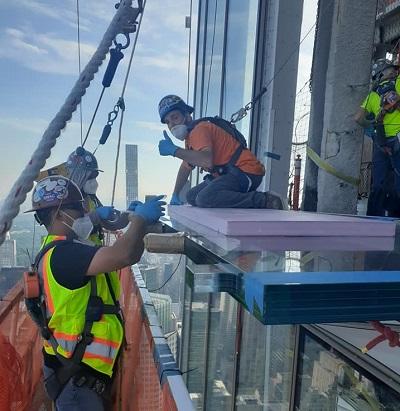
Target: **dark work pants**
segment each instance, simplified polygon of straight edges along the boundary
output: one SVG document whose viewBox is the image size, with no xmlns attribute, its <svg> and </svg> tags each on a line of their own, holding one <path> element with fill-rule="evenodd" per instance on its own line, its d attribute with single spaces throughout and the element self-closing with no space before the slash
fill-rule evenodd
<svg viewBox="0 0 400 411">
<path fill-rule="evenodd" d="M 238 170 L 235 174 L 229 173 L 216 177 L 211 180 L 207 179 L 198 185 L 189 190 L 187 194 L 187 199 L 188 203 L 194 206 L 206 208 L 265 208 L 266 204 L 266 198 L 265 193 L 255 191 L 261 183 L 263 176 L 259 176 L 251 174 L 244 173 Z"/>
<path fill-rule="evenodd" d="M 384 216 L 386 210 L 390 209 L 399 202 L 400 196 L 400 146 L 398 137 L 387 139 L 386 146 L 392 150 L 392 156 L 387 155 L 375 142 L 373 147 L 372 170 L 372 183 L 371 192 L 369 197 L 367 215 Z"/>
<path fill-rule="evenodd" d="M 72 383 L 72 379 L 67 382 L 55 402 L 56 411 L 103 411 L 105 410 L 102 398 L 97 393 L 86 386 L 78 387 Z M 54 374 L 54 370 L 44 365 L 43 367 L 45 386 L 47 380 Z"/>
</svg>

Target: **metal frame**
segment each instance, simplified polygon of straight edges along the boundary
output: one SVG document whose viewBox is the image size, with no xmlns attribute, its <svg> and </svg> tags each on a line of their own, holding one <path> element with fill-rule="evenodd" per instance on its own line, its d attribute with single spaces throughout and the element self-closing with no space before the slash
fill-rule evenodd
<svg viewBox="0 0 400 411">
<path fill-rule="evenodd" d="M 201 117 L 203 109 L 203 100 L 204 78 L 204 68 L 205 54 L 207 35 L 207 26 L 208 4 L 208 0 L 199 0 L 198 7 L 198 21 L 201 23 L 202 15 L 202 6 L 204 3 L 204 23 L 203 42 L 203 46 L 201 51 L 202 57 L 201 56 L 202 65 L 202 69 L 199 77 L 199 72 L 198 68 L 200 59 L 199 54 L 200 30 L 201 24 L 198 23 L 197 31 L 196 54 L 195 83 L 193 99 L 195 105 L 196 103 L 198 87 L 197 86 L 200 81 L 200 107 L 196 107 L 194 108 L 200 111 L 195 113 Z"/>
<path fill-rule="evenodd" d="M 234 411 L 236 408 L 236 397 L 238 389 L 239 381 L 240 369 L 241 347 L 242 340 L 243 322 L 243 308 L 241 304 L 237 302 L 237 310 L 236 327 L 235 350 L 235 356 L 233 372 L 233 380 L 232 401 L 232 405 L 231 410 Z"/>
<path fill-rule="evenodd" d="M 295 411 L 295 403 L 297 387 L 297 379 L 299 363 L 299 356 L 301 352 L 300 347 L 300 326 L 296 325 L 295 328 L 295 336 L 292 367 L 291 384 L 291 392 L 289 402 L 289 411 Z"/>
<path fill-rule="evenodd" d="M 316 325 L 302 325 L 301 328 L 322 341 L 327 344 L 351 362 L 354 363 L 371 376 L 369 378 L 377 380 L 385 384 L 396 392 L 400 394 L 400 375 L 389 369 L 373 358 L 367 355 L 362 354 L 360 350 L 338 337 L 320 328 Z"/>
<path fill-rule="evenodd" d="M 225 0 L 225 11 L 223 43 L 222 65 L 221 84 L 220 101 L 219 116 L 223 117 L 222 116 L 223 112 L 223 108 L 226 97 L 225 93 L 225 89 L 226 83 L 225 85 L 226 77 L 226 59 L 227 41 L 228 19 L 229 8 L 230 4 L 230 0 Z"/>
<path fill-rule="evenodd" d="M 261 89 L 263 85 L 263 69 L 265 61 L 265 46 L 267 26 L 266 24 L 267 18 L 268 2 L 259 0 L 256 38 L 255 57 L 254 63 L 253 86 L 252 96 L 254 97 Z M 260 153 L 258 153 L 259 129 L 261 114 L 261 108 L 259 103 L 254 106 L 251 112 L 249 148 L 258 158 Z"/>
<path fill-rule="evenodd" d="M 208 380 L 207 375 L 208 377 L 209 354 L 210 331 L 210 314 L 211 296 L 210 292 L 207 297 L 207 313 L 206 322 L 205 335 L 204 358 L 204 367 L 203 390 L 203 409 L 206 410 L 207 399 L 208 389 Z"/>
</svg>

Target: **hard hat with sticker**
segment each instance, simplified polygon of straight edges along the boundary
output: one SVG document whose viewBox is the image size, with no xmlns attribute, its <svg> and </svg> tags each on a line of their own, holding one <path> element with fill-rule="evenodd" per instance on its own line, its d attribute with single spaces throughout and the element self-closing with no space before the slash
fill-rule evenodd
<svg viewBox="0 0 400 411">
<path fill-rule="evenodd" d="M 76 184 L 72 181 L 62 176 L 56 175 L 47 177 L 39 181 L 34 189 L 32 196 L 32 209 L 28 210 L 27 212 L 48 208 L 55 207 L 62 205 L 66 205 L 78 203 L 83 203 L 83 198 L 81 192 Z"/>
</svg>

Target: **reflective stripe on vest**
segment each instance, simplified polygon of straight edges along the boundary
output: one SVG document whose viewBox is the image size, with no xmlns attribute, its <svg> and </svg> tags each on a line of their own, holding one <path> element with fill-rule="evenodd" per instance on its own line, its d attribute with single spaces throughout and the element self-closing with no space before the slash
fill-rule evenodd
<svg viewBox="0 0 400 411">
<path fill-rule="evenodd" d="M 79 340 L 85 324 L 85 314 L 91 288 L 90 282 L 78 289 L 74 290 L 67 289 L 58 283 L 53 275 L 51 267 L 51 257 L 54 247 L 45 254 L 40 265 L 44 288 L 47 311 L 50 319 L 48 325 L 59 345 L 57 349 L 58 353 L 67 358 L 71 357 Z M 112 314 L 104 314 L 100 321 L 94 322 L 91 331 L 93 335 L 93 342 L 86 347 L 82 362 L 98 371 L 111 376 L 114 363 L 123 339 L 123 328 L 117 316 Z M 105 304 L 114 304 L 104 274 L 98 274 L 96 278 L 97 294 Z M 121 290 L 117 273 L 114 272 L 109 274 L 111 285 L 117 298 Z M 46 340 L 43 347 L 48 354 L 55 355 L 54 350 Z M 57 239 L 65 239 L 65 237 L 48 236 L 46 244 Z"/>
</svg>

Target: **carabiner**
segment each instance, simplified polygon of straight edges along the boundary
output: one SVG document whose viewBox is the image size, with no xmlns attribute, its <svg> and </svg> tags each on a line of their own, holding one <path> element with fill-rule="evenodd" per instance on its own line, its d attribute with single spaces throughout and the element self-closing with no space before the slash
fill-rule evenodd
<svg viewBox="0 0 400 411">
<path fill-rule="evenodd" d="M 116 39 L 113 40 L 115 47 L 121 50 L 128 48 L 130 44 L 130 39 L 129 34 L 125 33 L 119 33 L 117 34 L 122 34 L 126 39 L 126 43 L 125 45 L 121 45 L 123 44 L 117 42 Z"/>
<path fill-rule="evenodd" d="M 244 118 L 247 114 L 247 113 L 246 109 L 242 107 L 241 109 L 240 109 L 236 112 L 232 114 L 230 122 L 233 123 L 235 123 L 239 121 Z"/>
</svg>

